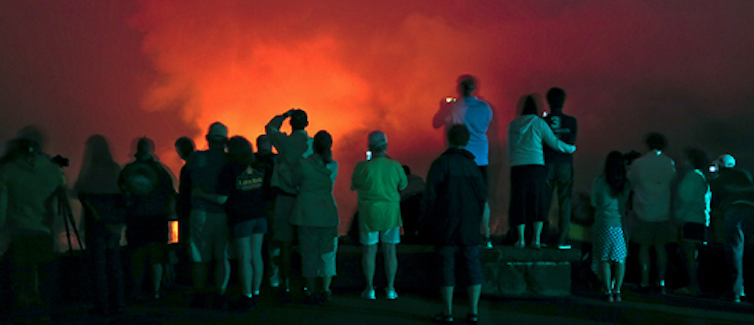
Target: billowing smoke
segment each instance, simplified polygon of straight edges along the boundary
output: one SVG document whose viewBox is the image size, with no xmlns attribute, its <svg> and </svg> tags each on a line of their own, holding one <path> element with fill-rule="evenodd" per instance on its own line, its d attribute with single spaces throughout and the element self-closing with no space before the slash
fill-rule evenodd
<svg viewBox="0 0 754 325">
<path fill-rule="evenodd" d="M 147 134 L 156 141 L 161 159 L 176 172 L 179 164 L 171 144 L 178 136 L 189 135 L 203 148 L 203 134 L 210 122 L 223 121 L 232 133 L 254 139 L 272 117 L 296 106 L 310 112 L 310 134 L 325 128 L 335 137 L 335 159 L 342 164 L 335 190 L 344 230 L 355 208 L 355 194 L 349 191 L 350 175 L 356 162 L 364 158 L 367 132 L 382 128 L 390 138 L 390 155 L 413 168 L 414 173 L 425 175 L 432 160 L 443 151 L 442 132 L 430 126 L 440 99 L 455 93 L 455 77 L 468 73 L 480 78 L 480 96 L 494 105 L 495 118 L 489 134 L 491 141 L 492 208 L 497 233 L 507 231 L 508 171 L 505 143 L 506 124 L 513 118 L 520 95 L 545 92 L 549 87 L 560 86 L 568 92 L 565 111 L 579 118 L 580 126 L 576 159 L 576 190 L 588 190 L 608 150 L 641 150 L 641 136 L 652 129 L 667 133 L 674 158 L 684 146 L 697 145 L 712 155 L 732 151 L 743 166 L 754 166 L 754 153 L 748 147 L 746 122 L 752 115 L 754 65 L 748 64 L 754 45 L 754 34 L 748 33 L 754 5 L 747 0 L 719 2 L 702 1 L 373 1 L 359 2 L 336 0 L 255 2 L 233 1 L 152 1 L 61 4 L 50 0 L 46 7 L 12 0 L 0 5 L 2 86 L 0 92 L 3 108 L 1 138 L 6 138 L 24 124 L 37 124 L 46 129 L 51 139 L 49 150 L 71 155 L 75 165 L 87 136 L 98 132 L 110 138 L 118 161 L 127 162 L 131 139 Z"/>
</svg>

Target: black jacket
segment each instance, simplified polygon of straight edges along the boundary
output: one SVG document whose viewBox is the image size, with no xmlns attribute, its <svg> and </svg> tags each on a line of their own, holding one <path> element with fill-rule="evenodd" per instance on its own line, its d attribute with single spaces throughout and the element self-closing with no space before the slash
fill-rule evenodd
<svg viewBox="0 0 754 325">
<path fill-rule="evenodd" d="M 475 164 L 473 155 L 468 151 L 461 149 L 449 149 L 432 163 L 427 179 L 427 184 L 422 203 L 422 216 L 419 222 L 419 231 L 422 236 L 431 243 L 437 245 L 458 245 L 462 246 L 479 245 L 483 242 L 480 230 L 487 190 L 479 167 Z"/>
</svg>

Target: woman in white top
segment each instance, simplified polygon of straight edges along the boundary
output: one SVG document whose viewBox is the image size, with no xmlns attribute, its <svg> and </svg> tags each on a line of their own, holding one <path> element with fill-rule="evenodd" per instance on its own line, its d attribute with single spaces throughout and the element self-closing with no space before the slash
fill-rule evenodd
<svg viewBox="0 0 754 325">
<path fill-rule="evenodd" d="M 543 146 L 545 144 L 560 152 L 571 154 L 576 150 L 575 146 L 565 143 L 557 138 L 548 124 L 541 118 L 537 116 L 538 108 L 533 96 L 529 95 L 524 98 L 522 114 L 509 124 L 508 137 L 508 143 L 509 159 L 511 167 L 511 191 L 509 216 L 511 225 L 515 226 L 518 234 L 518 240 L 515 246 L 522 249 L 525 245 L 524 233 L 526 223 L 533 221 L 534 231 L 531 248 L 540 249 L 540 235 L 547 212 L 548 187 L 546 182 L 547 172 L 544 159 Z"/>
</svg>

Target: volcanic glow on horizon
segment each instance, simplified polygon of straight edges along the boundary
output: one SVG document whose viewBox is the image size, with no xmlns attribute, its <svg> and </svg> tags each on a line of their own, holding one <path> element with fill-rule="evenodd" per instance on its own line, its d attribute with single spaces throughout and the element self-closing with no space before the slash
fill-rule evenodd
<svg viewBox="0 0 754 325">
<path fill-rule="evenodd" d="M 551 86 L 563 87 L 568 94 L 565 111 L 579 118 L 578 150 L 575 157 L 577 191 L 588 191 L 608 150 L 641 150 L 641 135 L 654 129 L 667 133 L 675 160 L 684 146 L 699 146 L 712 156 L 731 151 L 745 168 L 754 162 L 754 154 L 748 146 L 746 121 L 753 118 L 754 65 L 748 64 L 754 48 L 754 34 L 749 33 L 754 4 L 747 0 L 719 2 L 691 1 L 494 1 L 296 1 L 258 2 L 230 1 L 151 1 L 36 3 L 13 0 L 0 3 L 0 83 L 4 116 L 0 124 L 0 140 L 9 139 L 22 125 L 37 124 L 48 133 L 48 152 L 70 156 L 69 182 L 75 181 L 86 138 L 97 132 L 107 137 L 119 163 L 128 163 L 132 139 L 145 135 L 154 139 L 161 159 L 177 175 L 181 164 L 173 150 L 173 141 L 181 136 L 191 136 L 202 150 L 206 145 L 203 137 L 209 124 L 218 120 L 229 126 L 230 134 L 255 139 L 272 117 L 295 107 L 308 111 L 310 136 L 323 129 L 334 135 L 334 157 L 341 164 L 335 192 L 344 232 L 355 209 L 356 195 L 349 190 L 352 167 L 366 155 L 366 133 L 380 128 L 390 139 L 390 155 L 424 177 L 432 160 L 443 151 L 443 134 L 431 126 L 432 117 L 445 97 L 455 95 L 455 78 L 462 74 L 474 74 L 480 81 L 479 96 L 493 104 L 495 117 L 490 130 L 491 196 L 494 229 L 499 233 L 507 231 L 508 171 L 505 143 L 506 125 L 514 116 L 521 95 L 545 92 Z"/>
</svg>

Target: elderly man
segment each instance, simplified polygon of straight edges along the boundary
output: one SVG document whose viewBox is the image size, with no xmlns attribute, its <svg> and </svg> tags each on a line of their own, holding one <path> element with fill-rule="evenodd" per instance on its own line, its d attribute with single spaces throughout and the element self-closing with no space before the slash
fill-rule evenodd
<svg viewBox="0 0 754 325">
<path fill-rule="evenodd" d="M 405 173 L 400 163 L 387 156 L 388 143 L 386 135 L 381 131 L 374 131 L 368 135 L 368 146 L 372 158 L 358 163 L 353 173 L 351 189 L 358 191 L 358 200 L 360 241 L 363 246 L 362 266 L 367 285 L 362 294 L 363 298 L 371 300 L 376 299 L 373 283 L 377 243 L 382 242 L 387 282 L 386 295 L 387 299 L 392 300 L 397 299 L 394 283 L 397 267 L 396 244 L 400 243 L 400 227 L 402 223 L 400 211 L 400 191 L 406 188 L 408 183 Z"/>
</svg>

